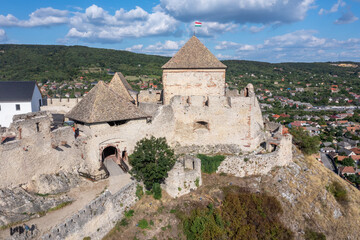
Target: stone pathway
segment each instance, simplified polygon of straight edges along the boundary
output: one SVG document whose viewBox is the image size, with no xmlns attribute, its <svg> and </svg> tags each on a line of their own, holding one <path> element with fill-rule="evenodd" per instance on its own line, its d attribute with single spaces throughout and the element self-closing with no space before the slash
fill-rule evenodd
<svg viewBox="0 0 360 240">
<path fill-rule="evenodd" d="M 113 158 L 114 157 L 110 157 L 106 159 L 105 158 L 104 164 L 106 168 L 107 168 L 110 174 L 109 181 L 109 185 L 108 190 L 113 194 L 120 190 L 123 187 L 127 184 L 131 182 L 130 175 L 126 173 L 124 173 L 122 169 L 117 165 Z"/>
<path fill-rule="evenodd" d="M 30 226 L 35 223 L 40 232 L 38 236 L 42 235 L 56 225 L 64 221 L 68 217 L 74 214 L 79 210 L 86 206 L 89 202 L 98 196 L 109 184 L 109 180 L 107 179 L 97 182 L 91 182 L 86 180 L 78 187 L 71 189 L 67 194 L 70 198 L 76 199 L 73 203 L 61 209 L 48 213 L 44 216 L 39 218 L 35 218 L 30 220 L 25 223 Z M 4 230 L 0 231 L 0 239 L 5 239 L 10 237 L 9 228 Z"/>
<path fill-rule="evenodd" d="M 30 226 L 35 223 L 39 231 L 38 236 L 41 236 L 52 229 L 55 226 L 63 222 L 70 216 L 74 214 L 87 205 L 90 201 L 94 199 L 99 195 L 107 188 L 110 192 L 112 194 L 116 193 L 126 185 L 132 181 L 129 174 L 123 172 L 123 171 L 114 161 L 110 156 L 109 158 L 104 161 L 104 164 L 110 173 L 110 177 L 108 179 L 97 182 L 93 182 L 85 180 L 80 186 L 72 189 L 67 193 L 68 196 L 75 200 L 73 203 L 61 209 L 48 213 L 44 216 L 39 218 L 35 218 L 30 220 L 25 223 Z M 0 231 L 0 239 L 5 239 L 10 237 L 9 228 L 4 230 Z"/>
</svg>

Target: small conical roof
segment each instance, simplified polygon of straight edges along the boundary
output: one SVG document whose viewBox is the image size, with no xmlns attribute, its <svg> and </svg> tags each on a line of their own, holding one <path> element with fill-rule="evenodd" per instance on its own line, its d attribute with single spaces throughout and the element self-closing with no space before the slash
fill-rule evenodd
<svg viewBox="0 0 360 240">
<path fill-rule="evenodd" d="M 122 73 L 120 72 L 116 72 L 110 82 L 109 87 L 114 91 L 124 98 L 129 100 L 130 101 L 134 101 L 134 100 L 129 91 L 129 90 L 132 91 L 132 89 L 130 85 L 126 80 Z"/>
<path fill-rule="evenodd" d="M 227 66 L 222 63 L 206 48 L 196 36 L 193 36 L 166 64 L 161 67 L 164 69 L 225 69 Z"/>
<path fill-rule="evenodd" d="M 128 100 L 121 97 L 119 94 L 112 90 L 103 81 L 99 81 L 95 87 L 85 96 L 83 98 L 66 116 L 70 119 L 86 123 L 94 123 L 127 120 L 143 118 L 148 116 L 142 112 L 132 103 Z"/>
</svg>

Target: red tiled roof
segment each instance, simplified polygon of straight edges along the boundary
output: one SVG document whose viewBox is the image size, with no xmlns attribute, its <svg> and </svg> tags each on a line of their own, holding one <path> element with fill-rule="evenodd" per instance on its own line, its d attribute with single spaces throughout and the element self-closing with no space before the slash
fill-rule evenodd
<svg viewBox="0 0 360 240">
<path fill-rule="evenodd" d="M 346 156 L 337 156 L 337 160 L 339 161 L 343 161 L 345 158 L 349 158 Z"/>
<path fill-rule="evenodd" d="M 350 157 L 355 161 L 356 161 L 360 160 L 360 155 L 351 155 Z"/>
<path fill-rule="evenodd" d="M 352 148 L 351 151 L 353 151 L 356 155 L 360 155 L 360 148 Z"/>
<path fill-rule="evenodd" d="M 348 166 L 346 166 L 342 168 L 341 171 L 342 174 L 347 173 L 353 173 L 354 174 L 356 172 L 354 167 Z"/>
</svg>

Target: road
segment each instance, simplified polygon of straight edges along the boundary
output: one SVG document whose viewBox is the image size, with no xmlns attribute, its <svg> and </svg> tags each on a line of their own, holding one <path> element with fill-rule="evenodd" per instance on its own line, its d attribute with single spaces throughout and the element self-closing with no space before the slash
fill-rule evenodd
<svg viewBox="0 0 360 240">
<path fill-rule="evenodd" d="M 321 153 L 321 160 L 326 168 L 330 169 L 331 171 L 336 172 L 334 165 L 332 161 L 327 155 L 326 153 Z"/>
</svg>

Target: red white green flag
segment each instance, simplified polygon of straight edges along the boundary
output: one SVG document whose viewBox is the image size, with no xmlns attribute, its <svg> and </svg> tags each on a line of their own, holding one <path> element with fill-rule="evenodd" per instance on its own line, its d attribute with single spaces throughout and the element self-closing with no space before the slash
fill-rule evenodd
<svg viewBox="0 0 360 240">
<path fill-rule="evenodd" d="M 197 21 L 195 23 L 195 27 L 201 27 L 202 25 L 202 23 Z"/>
</svg>

